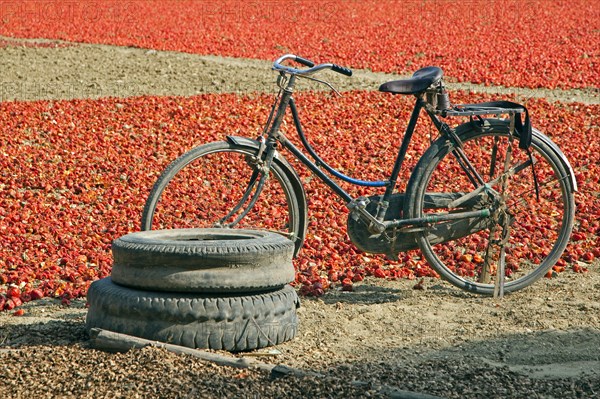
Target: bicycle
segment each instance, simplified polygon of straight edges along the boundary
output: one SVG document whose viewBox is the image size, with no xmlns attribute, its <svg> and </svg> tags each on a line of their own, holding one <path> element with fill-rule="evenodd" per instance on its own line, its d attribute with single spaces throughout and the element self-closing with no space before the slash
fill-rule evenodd
<svg viewBox="0 0 600 399">
<path fill-rule="evenodd" d="M 364 181 L 349 177 L 328 165 L 310 145 L 304 133 L 293 97 L 296 79 L 305 77 L 334 89 L 330 83 L 312 76 L 326 68 L 351 77 L 352 70 L 330 63 L 318 64 L 288 53 L 273 63 L 279 89 L 262 133 L 257 139 L 235 136 L 196 147 L 173 161 L 158 178 L 146 202 L 142 217 L 142 229 L 185 227 L 253 228 L 275 230 L 295 242 L 295 256 L 303 245 L 307 228 L 307 203 L 302 181 L 280 150 L 285 150 L 304 165 L 344 201 L 349 211 L 347 227 L 350 239 L 360 250 L 395 257 L 402 252 L 419 248 L 431 267 L 445 280 L 466 291 L 498 297 L 528 286 L 546 274 L 558 260 L 566 247 L 573 227 L 577 186 L 572 168 L 564 154 L 548 137 L 532 127 L 527 109 L 520 104 L 504 101 L 475 104 L 451 105 L 440 67 L 426 67 L 415 72 L 411 78 L 384 83 L 378 90 L 394 94 L 415 96 L 415 104 L 389 177 L 382 181 Z M 413 168 L 405 193 L 395 192 L 396 183 L 420 114 L 424 110 L 439 134 Z M 352 198 L 333 178 L 357 185 L 382 190 L 383 194 Z M 297 134 L 308 156 L 292 143 L 279 129 L 289 108 Z M 453 128 L 441 118 L 464 117 L 469 120 Z M 305 68 L 287 65 L 293 60 Z M 164 201 L 165 189 L 173 196 Z"/>
</svg>

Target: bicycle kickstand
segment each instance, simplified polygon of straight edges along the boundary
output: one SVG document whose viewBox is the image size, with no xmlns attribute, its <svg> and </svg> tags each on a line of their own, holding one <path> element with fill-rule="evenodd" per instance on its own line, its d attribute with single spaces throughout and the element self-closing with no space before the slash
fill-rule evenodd
<svg viewBox="0 0 600 399">
<path fill-rule="evenodd" d="M 510 226 L 506 225 L 503 228 L 503 235 L 501 240 L 499 244 L 500 250 L 500 256 L 499 263 L 497 268 L 496 275 L 494 290 L 494 299 L 502 299 L 504 294 L 505 272 L 506 268 L 505 266 L 506 252 L 505 247 L 509 237 Z"/>
</svg>

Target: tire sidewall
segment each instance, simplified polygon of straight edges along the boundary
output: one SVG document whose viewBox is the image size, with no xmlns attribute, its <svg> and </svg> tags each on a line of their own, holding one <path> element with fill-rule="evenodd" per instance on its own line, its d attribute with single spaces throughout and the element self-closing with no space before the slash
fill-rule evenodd
<svg viewBox="0 0 600 399">
<path fill-rule="evenodd" d="M 297 309 L 300 305 L 296 291 L 289 284 L 280 289 L 258 294 L 244 295 L 230 295 L 184 294 L 138 290 L 117 285 L 109 277 L 93 282 L 88 291 L 87 298 L 89 308 L 86 318 L 86 330 L 97 328 L 121 333 L 156 341 L 195 348 L 234 351 L 250 350 L 282 343 L 291 339 L 296 335 L 299 323 Z"/>
<path fill-rule="evenodd" d="M 113 261 L 112 277 L 115 283 L 134 288 L 162 291 L 183 292 L 255 292 L 281 287 L 293 281 L 295 277 L 295 273 L 292 261 L 294 246 L 292 242 L 279 234 L 265 231 L 234 229 L 173 229 L 137 232 L 126 235 L 115 240 L 112 245 Z"/>
<path fill-rule="evenodd" d="M 426 178 L 444 157 L 450 152 L 451 148 L 446 139 L 440 138 L 434 142 L 421 158 L 411 175 L 407 188 L 404 212 L 407 218 L 419 217 L 421 211 L 420 199 L 423 195 L 427 184 Z M 427 257 L 430 265 L 443 279 L 464 290 L 478 294 L 489 295 L 494 294 L 494 286 L 490 284 L 475 284 L 462 278 L 451 271 L 441 262 L 437 261 L 437 257 L 433 252 L 425 234 L 418 234 L 417 240 L 422 253 Z M 553 251 L 548 257 L 548 265 L 543 268 L 539 267 L 527 276 L 514 281 L 507 282 L 504 286 L 504 292 L 516 291 L 530 285 L 545 275 L 548 270 L 553 266 L 562 253 L 560 247 L 566 245 L 572 228 L 574 206 L 569 207 L 571 213 L 564 216 L 563 221 L 571 221 L 571 225 L 566 228 L 567 234 L 559 238 L 560 244 L 553 247 Z M 473 124 L 461 126 L 461 131 L 457 132 L 461 141 L 469 140 L 484 134 L 494 132 L 509 136 L 509 124 L 499 120 L 493 120 L 492 125 L 483 129 L 476 129 Z M 569 175 L 563 165 L 552 150 L 534 133 L 532 140 L 532 146 L 545 153 L 563 176 Z M 567 200 L 573 205 L 573 194 L 567 194 Z"/>
</svg>

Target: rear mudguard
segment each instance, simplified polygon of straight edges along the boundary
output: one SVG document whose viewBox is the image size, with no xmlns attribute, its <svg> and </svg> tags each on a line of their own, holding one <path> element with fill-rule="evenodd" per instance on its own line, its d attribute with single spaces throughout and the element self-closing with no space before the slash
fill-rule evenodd
<svg viewBox="0 0 600 399">
<path fill-rule="evenodd" d="M 300 179 L 297 173 L 294 169 L 280 153 L 276 152 L 273 159 L 284 172 L 287 178 L 291 182 L 294 192 L 294 194 L 297 199 L 299 207 L 299 217 L 300 215 L 298 235 L 295 239 L 295 246 L 294 257 L 296 257 L 301 249 L 306 236 L 308 215 L 307 217 L 307 208 L 306 195 Z M 227 142 L 242 147 L 250 149 L 258 150 L 260 146 L 259 141 L 244 137 L 236 136 L 226 136 Z"/>
<path fill-rule="evenodd" d="M 567 180 L 569 183 L 570 189 L 574 192 L 578 191 L 577 183 L 575 177 L 574 171 L 570 163 L 564 154 L 556 144 L 547 136 L 538 130 L 533 128 L 531 133 L 550 148 L 560 160 L 563 166 L 568 173 Z M 509 124 L 508 120 L 500 119 L 484 119 L 483 124 L 476 122 L 467 122 L 456 127 L 456 134 L 459 136 L 465 131 L 473 129 L 477 129 L 481 130 L 485 129 L 504 130 L 509 131 Z"/>
<path fill-rule="evenodd" d="M 556 144 L 547 136 L 538 130 L 534 128 L 532 130 L 533 134 L 550 147 L 555 153 L 561 161 L 567 172 L 568 170 L 570 187 L 573 192 L 577 192 L 578 188 L 575 176 L 574 171 L 570 163 L 564 154 Z"/>
</svg>

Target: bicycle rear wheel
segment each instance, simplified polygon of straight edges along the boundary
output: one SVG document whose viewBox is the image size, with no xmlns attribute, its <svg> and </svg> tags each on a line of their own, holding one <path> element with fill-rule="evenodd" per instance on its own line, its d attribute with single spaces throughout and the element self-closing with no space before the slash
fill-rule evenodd
<svg viewBox="0 0 600 399">
<path fill-rule="evenodd" d="M 306 207 L 304 195 L 297 177 L 285 161 L 274 159 L 271 168 L 256 202 L 252 206 L 252 201 L 262 174 L 256 168 L 257 149 L 226 142 L 214 142 L 197 147 L 182 155 L 168 166 L 155 183 L 144 206 L 141 226 L 141 230 L 185 228 L 237 228 L 275 231 L 295 242 L 295 256 L 302 246 L 306 228 Z"/>
<path fill-rule="evenodd" d="M 546 274 L 556 263 L 565 249 L 573 226 L 575 207 L 569 172 L 559 155 L 538 133 L 534 134 L 529 154 L 518 147 L 518 138 L 510 137 L 508 123 L 503 120 L 486 120 L 485 128 L 470 124 L 470 128 L 457 130 L 465 155 L 487 185 L 468 201 L 459 204 L 452 201 L 482 185 L 471 180 L 465 171 L 465 163 L 458 160 L 453 146 L 444 138 L 436 141 L 417 164 L 409 183 L 405 213 L 410 218 L 428 216 L 441 212 L 463 212 L 467 210 L 490 209 L 492 216 L 467 219 L 460 222 L 444 222 L 428 226 L 418 236 L 419 247 L 430 265 L 447 281 L 467 291 L 488 295 L 492 295 L 500 281 L 495 278 L 503 278 L 504 292 L 516 291 L 531 284 Z M 426 202 L 436 195 L 440 198 L 450 198 L 434 205 Z M 448 242 L 443 239 L 444 235 L 451 237 Z"/>
</svg>

